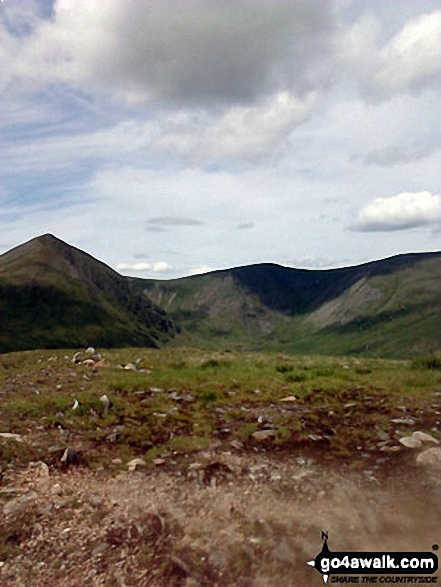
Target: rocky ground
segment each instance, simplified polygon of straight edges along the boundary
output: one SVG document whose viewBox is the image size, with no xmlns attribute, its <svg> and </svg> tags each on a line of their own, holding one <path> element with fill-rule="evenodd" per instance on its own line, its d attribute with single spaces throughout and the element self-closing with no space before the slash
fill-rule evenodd
<svg viewBox="0 0 441 587">
<path fill-rule="evenodd" d="M 384 468 L 379 466 L 355 473 L 343 465 L 325 468 L 314 458 L 213 450 L 186 457 L 177 469 L 161 465 L 148 473 L 138 469 L 111 474 L 105 471 L 94 472 L 78 467 L 53 471 L 41 462 L 31 463 L 21 470 L 9 469 L 4 473 L 0 493 L 3 510 L 0 529 L 3 538 L 0 573 L 0 584 L 5 587 L 160 586 L 311 586 L 323 584 L 320 575 L 305 564 L 321 549 L 321 531 L 326 529 L 333 550 L 427 551 L 440 540 L 441 520 L 441 486 L 434 470 L 416 466 L 413 460 Z"/>
<path fill-rule="evenodd" d="M 193 383 L 157 388 L 161 373 L 144 388 L 145 373 L 134 373 L 129 386 L 120 372 L 92 373 L 83 365 L 73 367 L 71 359 L 27 356 L 19 363 L 15 356 L 4 361 L 5 371 L 1 387 L 0 484 L 0 587 L 145 587 L 313 587 L 323 585 L 321 574 L 306 564 L 320 552 L 322 531 L 328 532 L 331 551 L 428 551 L 441 542 L 441 394 L 439 374 L 404 370 L 401 365 L 389 365 L 393 378 L 384 366 L 352 364 L 317 370 L 308 388 L 303 380 L 286 386 L 286 364 L 277 363 L 277 377 L 264 381 L 270 392 L 235 382 L 219 383 L 216 399 L 207 404 L 207 394 Z M 195 420 L 203 428 L 205 418 L 211 422 L 202 446 L 194 430 L 182 437 L 183 425 Z M 143 436 L 152 430 L 167 441 L 152 447 Z M 100 398 L 104 390 L 118 403 L 114 415 Z M 150 428 L 139 428 L 142 418 L 149 418 Z M 72 397 L 79 397 L 81 407 L 73 409 Z"/>
</svg>

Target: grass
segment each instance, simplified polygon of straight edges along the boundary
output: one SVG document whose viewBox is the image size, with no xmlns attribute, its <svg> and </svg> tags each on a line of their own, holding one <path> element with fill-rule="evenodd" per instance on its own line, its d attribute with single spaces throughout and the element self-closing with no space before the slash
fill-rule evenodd
<svg viewBox="0 0 441 587">
<path fill-rule="evenodd" d="M 408 413 L 434 401 L 431 392 L 441 389 L 438 355 L 407 361 L 398 361 L 254 353 L 234 351 L 224 352 L 190 349 L 116 349 L 103 351 L 106 367 L 95 372 L 84 366 L 71 363 L 72 351 L 31 351 L 0 355 L 0 377 L 2 430 L 35 437 L 34 444 L 0 440 L 0 452 L 3 462 L 23 462 L 42 457 L 48 447 L 69 444 L 82 446 L 93 466 L 119 456 L 124 462 L 135 456 L 145 456 L 151 461 L 155 454 L 180 454 L 207 449 L 213 442 L 239 440 L 254 451 L 251 434 L 259 428 L 259 417 L 265 418 L 278 430 L 272 446 L 276 450 L 296 450 L 311 442 L 309 435 L 324 437 L 314 448 L 326 445 L 333 456 L 347 456 L 361 444 L 366 447 L 372 446 L 380 429 L 393 435 L 391 419 L 401 416 L 397 406 L 404 406 Z M 125 371 L 119 367 L 142 357 L 144 371 Z M 105 415 L 100 397 L 105 393 L 113 403 L 113 407 Z M 298 398 L 294 404 L 282 403 L 281 399 L 293 395 Z M 60 421 L 67 430 L 62 433 L 54 426 Z M 81 403 L 77 410 L 71 409 L 75 398 Z"/>
</svg>

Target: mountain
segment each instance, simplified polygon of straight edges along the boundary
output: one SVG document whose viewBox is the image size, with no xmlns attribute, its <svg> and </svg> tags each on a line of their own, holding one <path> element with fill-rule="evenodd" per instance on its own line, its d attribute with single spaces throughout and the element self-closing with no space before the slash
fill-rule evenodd
<svg viewBox="0 0 441 587">
<path fill-rule="evenodd" d="M 175 334 L 175 326 L 162 309 L 157 307 L 125 278 L 100 261 L 48 234 L 19 246 L 0 256 L 0 352 L 23 349 L 89 346 L 158 346 Z"/>
<path fill-rule="evenodd" d="M 342 354 L 402 358 L 441 350 L 441 253 L 406 254 L 349 268 L 326 270 L 299 270 L 271 264 L 262 264 L 217 271 L 203 275 L 165 281 L 149 280 L 122 276 L 103 263 L 49 234 L 34 239 L 0 256 L 0 352 L 23 349 L 89 346 L 160 346 L 164 344 L 183 345 L 224 349 L 270 350 L 289 353 Z"/>
<path fill-rule="evenodd" d="M 151 300 L 165 310 L 171 318 L 182 326 L 183 332 L 180 338 L 199 346 L 242 348 L 253 350 L 271 350 L 301 353 L 349 354 L 400 358 L 441 349 L 441 252 L 402 255 L 353 267 L 330 270 L 298 270 L 271 264 L 254 265 L 169 281 L 136 280 Z"/>
</svg>

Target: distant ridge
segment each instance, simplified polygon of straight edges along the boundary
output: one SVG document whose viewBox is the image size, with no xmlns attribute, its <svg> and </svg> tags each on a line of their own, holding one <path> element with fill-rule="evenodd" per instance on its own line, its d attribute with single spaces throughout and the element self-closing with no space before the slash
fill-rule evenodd
<svg viewBox="0 0 441 587">
<path fill-rule="evenodd" d="M 177 321 L 188 335 L 189 342 L 198 345 L 236 347 L 258 350 L 270 350 L 300 353 L 347 354 L 387 357 L 405 357 L 441 349 L 441 252 L 404 254 L 352 267 L 324 270 L 293 269 L 271 264 L 261 264 L 218 271 L 202 275 L 167 281 L 139 280 L 150 299 L 165 309 L 170 317 Z"/>
<path fill-rule="evenodd" d="M 49 234 L 45 234 L 0 255 L 0 352 L 24 349 L 86 346 L 161 346 L 169 343 L 221 349 L 236 348 L 294 353 L 345 354 L 403 358 L 441 349 L 441 253 L 410 253 L 346 268 L 319 270 L 294 269 L 267 263 L 216 271 L 202 275 L 164 281 L 125 277 L 86 253 Z"/>
<path fill-rule="evenodd" d="M 0 351 L 40 348 L 75 347 L 88 345 L 111 346 L 158 346 L 175 334 L 175 328 L 164 312 L 129 284 L 127 280 L 105 264 L 49 234 L 45 234 L 17 247 L 0 256 Z"/>
</svg>

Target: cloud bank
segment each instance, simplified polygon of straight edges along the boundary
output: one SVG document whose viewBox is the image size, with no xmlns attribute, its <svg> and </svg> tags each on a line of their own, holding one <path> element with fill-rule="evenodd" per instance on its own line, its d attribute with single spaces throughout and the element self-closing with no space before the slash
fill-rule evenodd
<svg viewBox="0 0 441 587">
<path fill-rule="evenodd" d="M 441 196 L 425 192 L 407 193 L 402 193 L 395 196 L 384 198 L 377 198 L 362 209 L 359 213 L 356 223 L 353 225 L 352 230 L 364 232 L 376 232 L 404 230 L 426 226 L 435 224 L 441 220 Z"/>
</svg>

